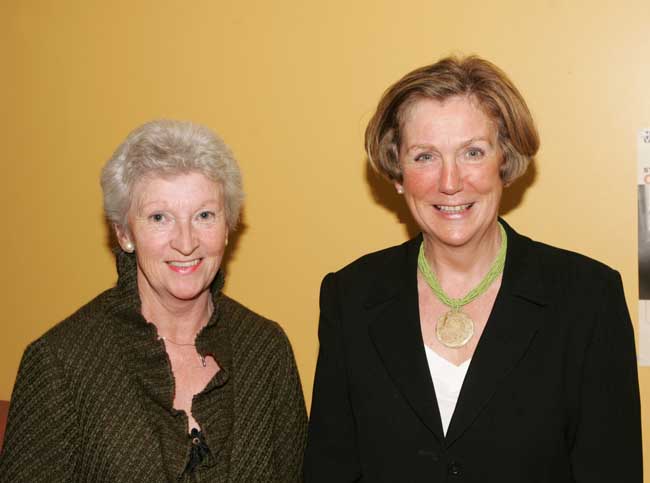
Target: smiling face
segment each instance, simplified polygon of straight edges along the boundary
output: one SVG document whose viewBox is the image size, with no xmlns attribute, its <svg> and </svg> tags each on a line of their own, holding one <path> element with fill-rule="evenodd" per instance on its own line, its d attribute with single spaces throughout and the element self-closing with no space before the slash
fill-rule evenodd
<svg viewBox="0 0 650 483">
<path fill-rule="evenodd" d="M 453 247 L 467 246 L 477 243 L 496 233 L 498 211 L 503 188 L 500 171 L 503 155 L 499 146 L 496 127 L 489 117 L 481 110 L 473 99 L 462 96 L 455 96 L 441 102 L 433 99 L 419 99 L 407 110 L 401 129 L 401 143 L 399 147 L 399 157 L 402 174 L 402 183 L 396 183 L 397 191 L 403 191 L 406 203 L 428 242 Z"/>
<path fill-rule="evenodd" d="M 209 296 L 209 288 L 221 264 L 228 233 L 221 186 L 199 173 L 194 172 L 167 177 L 150 177 L 142 179 L 134 186 L 132 203 L 128 213 L 128 231 L 116 227 L 119 244 L 127 251 L 129 241 L 135 246 L 138 271 L 138 286 L 144 310 L 147 303 L 156 302 L 165 305 L 194 300 L 202 296 Z"/>
</svg>

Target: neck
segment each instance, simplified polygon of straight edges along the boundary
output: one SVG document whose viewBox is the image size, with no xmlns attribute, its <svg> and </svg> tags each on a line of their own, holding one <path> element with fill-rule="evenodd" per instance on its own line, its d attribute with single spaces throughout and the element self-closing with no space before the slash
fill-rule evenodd
<svg viewBox="0 0 650 483">
<path fill-rule="evenodd" d="M 213 312 L 212 295 L 208 289 L 193 300 L 170 300 L 161 297 L 150 288 L 141 289 L 139 283 L 139 293 L 141 301 L 141 312 L 145 319 L 156 326 L 160 337 L 170 338 L 175 341 L 192 343 L 195 337 L 208 322 Z"/>
<path fill-rule="evenodd" d="M 447 294 L 453 297 L 459 297 L 463 295 L 481 281 L 489 270 L 497 255 L 501 244 L 500 230 L 496 219 L 480 238 L 463 246 L 454 246 L 444 245 L 424 234 L 424 248 L 425 256 L 429 265 Z"/>
</svg>

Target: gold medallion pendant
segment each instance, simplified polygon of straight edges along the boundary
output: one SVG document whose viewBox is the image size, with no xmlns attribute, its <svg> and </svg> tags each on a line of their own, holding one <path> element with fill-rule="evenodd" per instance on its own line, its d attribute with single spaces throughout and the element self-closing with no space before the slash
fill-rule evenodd
<svg viewBox="0 0 650 483">
<path fill-rule="evenodd" d="M 504 269 L 507 250 L 507 235 L 503 226 L 497 222 L 500 232 L 501 244 L 496 257 L 487 273 L 477 286 L 472 289 L 463 298 L 451 298 L 444 291 L 435 274 L 431 269 L 424 253 L 424 242 L 421 242 L 418 257 L 418 268 L 424 279 L 431 289 L 433 293 L 440 301 L 452 309 L 438 319 L 435 329 L 436 336 L 439 342 L 449 348 L 456 348 L 463 347 L 472 337 L 474 333 L 474 323 L 468 315 L 461 311 L 462 307 L 468 304 L 485 293 L 492 283 L 497 279 Z"/>
<path fill-rule="evenodd" d="M 474 333 L 474 323 L 470 317 L 463 312 L 451 310 L 447 312 L 440 317 L 437 322 L 435 331 L 438 341 L 445 346 L 449 348 L 458 348 L 464 346 L 472 337 Z"/>
</svg>

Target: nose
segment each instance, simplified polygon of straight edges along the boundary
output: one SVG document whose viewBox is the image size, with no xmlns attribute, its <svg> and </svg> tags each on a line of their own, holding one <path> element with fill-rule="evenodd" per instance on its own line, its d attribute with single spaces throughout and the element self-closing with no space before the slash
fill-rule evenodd
<svg viewBox="0 0 650 483">
<path fill-rule="evenodd" d="M 441 192 L 448 195 L 452 195 L 462 190 L 463 188 L 463 182 L 459 166 L 455 160 L 444 160 L 441 168 L 439 188 Z"/>
<path fill-rule="evenodd" d="M 189 255 L 198 247 L 199 242 L 194 231 L 195 230 L 190 220 L 179 220 L 175 223 L 174 232 L 171 241 L 171 246 L 180 253 L 184 255 Z"/>
</svg>

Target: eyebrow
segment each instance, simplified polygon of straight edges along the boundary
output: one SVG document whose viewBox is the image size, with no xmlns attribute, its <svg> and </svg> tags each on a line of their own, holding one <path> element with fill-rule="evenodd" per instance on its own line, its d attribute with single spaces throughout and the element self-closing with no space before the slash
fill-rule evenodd
<svg viewBox="0 0 650 483">
<path fill-rule="evenodd" d="M 146 210 L 150 205 L 155 205 L 162 204 L 161 210 L 168 209 L 170 203 L 164 200 L 159 200 L 157 201 L 138 202 L 136 205 L 139 209 Z M 214 203 L 218 204 L 219 202 L 218 198 L 211 198 L 203 201 L 198 205 L 201 208 Z"/>
<path fill-rule="evenodd" d="M 460 147 L 467 147 L 467 146 L 477 142 L 486 142 L 490 147 L 494 147 L 492 142 L 489 138 L 483 136 L 475 137 L 461 143 Z M 435 145 L 431 144 L 416 144 L 407 148 L 407 152 L 412 152 L 410 151 L 421 149 L 423 150 L 432 148 L 436 149 Z"/>
</svg>

